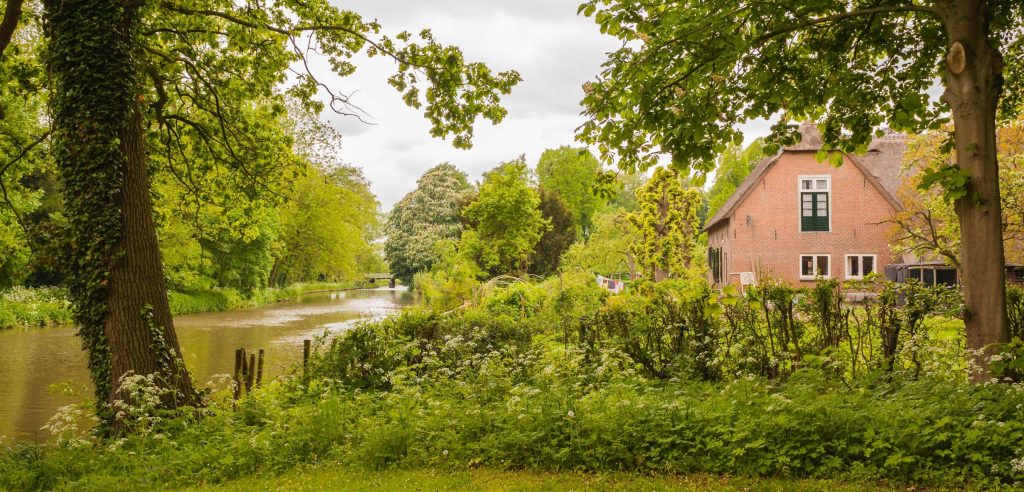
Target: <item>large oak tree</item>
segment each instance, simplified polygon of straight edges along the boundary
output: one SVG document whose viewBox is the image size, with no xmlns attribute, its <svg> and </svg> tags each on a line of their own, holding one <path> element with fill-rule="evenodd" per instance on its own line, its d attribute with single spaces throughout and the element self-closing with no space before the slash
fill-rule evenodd
<svg viewBox="0 0 1024 492">
<path fill-rule="evenodd" d="M 772 140 L 776 145 L 791 143 L 797 138 L 793 123 L 809 119 L 819 123 L 834 163 L 840 161 L 838 151 L 861 152 L 884 125 L 903 132 L 938 128 L 951 114 L 957 162 L 936 176 L 952 195 L 964 240 L 960 247 L 966 303 L 965 317 L 969 347 L 990 351 L 996 343 L 1008 342 L 995 128 L 1000 109 L 1007 115 L 1020 109 L 1024 68 L 1021 32 L 1024 4 L 1016 0 L 784 0 L 765 2 L 742 0 L 589 0 L 580 6 L 581 13 L 594 17 L 603 32 L 621 38 L 623 47 L 611 53 L 597 81 L 586 85 L 584 103 L 590 120 L 580 128 L 579 138 L 598 145 L 605 157 L 617 159 L 626 168 L 649 167 L 667 154 L 675 166 L 707 173 L 713 168 L 714 155 L 741 138 L 737 125 L 758 118 L 774 120 Z M 928 91 L 939 84 L 944 88 L 940 101 L 932 101 Z"/>
<path fill-rule="evenodd" d="M 473 123 L 481 116 L 497 124 L 506 114 L 499 101 L 520 79 L 516 72 L 493 73 L 485 64 L 466 61 L 458 48 L 437 43 L 430 31 L 384 36 L 379 25 L 323 0 L 269 2 L 116 0 L 43 0 L 53 155 L 61 176 L 69 226 L 69 285 L 76 304 L 76 316 L 101 410 L 120 397 L 119 385 L 124 374 L 153 374 L 166 391 L 165 405 L 196 404 L 198 396 L 182 360 L 169 309 L 150 196 L 150 174 L 157 165 L 164 166 L 188 187 L 204 182 L 192 177 L 222 175 L 249 186 L 251 195 L 274 192 L 268 181 L 295 179 L 287 174 L 295 166 L 280 166 L 283 141 L 272 126 L 284 110 L 285 91 L 313 110 L 322 110 L 321 96 L 336 113 L 361 115 L 346 94 L 322 82 L 309 66 L 312 52 L 327 58 L 334 73 L 344 76 L 356 70 L 350 58 L 359 53 L 390 58 L 397 68 L 388 81 L 411 107 L 422 109 L 435 137 L 450 137 L 458 148 L 471 145 Z M 8 1 L 0 27 L 0 57 L 24 19 L 21 1 Z M 193 188 L 196 199 L 216 201 L 216 190 Z"/>
</svg>

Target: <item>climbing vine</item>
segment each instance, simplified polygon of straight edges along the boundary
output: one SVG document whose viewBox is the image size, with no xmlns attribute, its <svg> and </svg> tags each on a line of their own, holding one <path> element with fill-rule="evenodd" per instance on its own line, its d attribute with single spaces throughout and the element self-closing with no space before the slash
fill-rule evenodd
<svg viewBox="0 0 1024 492">
<path fill-rule="evenodd" d="M 118 248 L 122 227 L 118 197 L 123 185 L 127 157 L 121 147 L 120 137 L 131 116 L 139 88 L 137 53 L 133 52 L 132 27 L 137 21 L 137 12 L 116 0 L 45 0 L 45 31 L 49 41 L 48 65 L 51 77 L 52 152 L 61 176 L 67 217 L 68 285 L 76 302 L 75 315 L 101 412 L 111 390 L 111 371 L 110 348 L 103 329 L 108 312 L 107 285 L 112 266 L 121 253 Z"/>
</svg>

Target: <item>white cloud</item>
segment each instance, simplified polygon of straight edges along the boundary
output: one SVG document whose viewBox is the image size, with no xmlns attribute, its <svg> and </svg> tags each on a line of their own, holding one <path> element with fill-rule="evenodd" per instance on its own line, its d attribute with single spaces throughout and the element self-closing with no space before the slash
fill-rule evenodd
<svg viewBox="0 0 1024 492">
<path fill-rule="evenodd" d="M 394 62 L 381 58 L 356 58 L 357 73 L 344 79 L 323 77 L 334 89 L 347 93 L 357 91 L 352 100 L 371 115 L 374 125 L 366 125 L 355 119 L 331 115 L 327 118 L 343 133 L 342 159 L 363 168 L 385 210 L 415 187 L 416 179 L 429 167 L 447 160 L 468 173 L 473 181 L 499 163 L 524 154 L 532 165 L 545 149 L 574 143 L 574 129 L 583 122 L 579 105 L 582 83 L 596 76 L 607 52 L 618 47 L 618 41 L 600 34 L 593 20 L 575 15 L 579 0 L 348 0 L 337 4 L 380 22 L 385 31 L 392 34 L 404 30 L 415 33 L 426 26 L 440 42 L 459 45 L 469 60 L 483 61 L 495 70 L 518 70 L 525 79 L 503 101 L 510 114 L 499 127 L 482 120 L 475 127 L 474 147 L 469 150 L 454 149 L 449 142 L 431 138 L 428 124 L 419 111 L 406 107 L 385 80 L 394 70 Z M 320 75 L 329 71 L 326 63 L 316 63 Z M 757 126 L 751 136 L 765 133 Z"/>
</svg>

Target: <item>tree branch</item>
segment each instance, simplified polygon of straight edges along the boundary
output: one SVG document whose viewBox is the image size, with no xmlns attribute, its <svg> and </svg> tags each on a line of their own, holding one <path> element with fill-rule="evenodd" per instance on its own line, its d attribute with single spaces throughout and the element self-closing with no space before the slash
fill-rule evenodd
<svg viewBox="0 0 1024 492">
<path fill-rule="evenodd" d="M 3 174 L 11 167 L 22 159 L 35 147 L 41 143 L 50 136 L 52 130 L 48 130 L 27 146 L 23 147 L 18 155 L 4 165 L 0 170 L 0 179 L 2 179 Z"/>
<path fill-rule="evenodd" d="M 393 51 L 360 32 L 347 27 L 335 25 L 321 25 L 297 26 L 288 28 L 266 24 L 260 24 L 242 18 L 227 12 L 206 9 L 198 10 L 187 8 L 164 0 L 160 5 L 165 9 L 187 15 L 201 15 L 217 17 L 235 24 L 254 29 L 266 29 L 276 33 L 288 36 L 311 31 L 338 31 L 347 33 L 365 42 L 380 52 L 405 65 L 422 69 L 431 68 L 425 65 L 411 62 L 399 53 Z"/>
<path fill-rule="evenodd" d="M 16 163 L 22 159 L 35 147 L 45 141 L 50 135 L 52 130 L 48 130 L 27 146 L 23 147 L 20 153 L 13 159 L 5 164 L 0 170 L 0 190 L 4 201 L 13 213 L 19 225 L 23 230 L 27 237 L 31 235 L 28 227 L 25 223 L 22 216 L 12 202 L 9 197 L 7 189 L 3 179 L 3 174 Z"/>
<path fill-rule="evenodd" d="M 902 12 L 906 13 L 919 12 L 929 13 L 941 18 L 941 13 L 937 8 L 921 6 L 912 5 L 908 6 L 892 6 L 869 8 L 840 13 L 828 16 L 808 19 L 801 22 L 772 31 L 758 37 L 752 44 L 756 44 L 778 36 L 800 30 L 808 27 L 840 21 L 850 18 L 868 15 L 873 15 L 881 13 L 895 13 Z"/>
<path fill-rule="evenodd" d="M 4 51 L 10 43 L 21 16 L 22 10 L 23 0 L 7 0 L 7 3 L 2 21 L 0 21 L 0 56 L 2 56 Z"/>
</svg>

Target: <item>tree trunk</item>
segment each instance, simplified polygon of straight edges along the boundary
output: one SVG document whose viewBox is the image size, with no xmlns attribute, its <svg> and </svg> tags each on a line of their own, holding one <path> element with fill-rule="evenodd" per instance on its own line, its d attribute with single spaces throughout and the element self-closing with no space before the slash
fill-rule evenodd
<svg viewBox="0 0 1024 492">
<path fill-rule="evenodd" d="M 53 156 L 60 172 L 69 226 L 69 288 L 75 302 L 76 318 L 96 391 L 98 409 L 105 423 L 119 427 L 108 404 L 122 397 L 119 385 L 124 374 L 155 375 L 157 384 L 169 391 L 163 400 L 167 407 L 197 402 L 197 394 L 184 366 L 172 324 L 152 214 L 144 137 L 139 103 L 141 99 L 139 53 L 135 32 L 139 22 L 136 7 L 127 7 L 120 0 L 46 0 L 44 4 L 52 88 L 50 99 L 53 135 Z"/>
<path fill-rule="evenodd" d="M 1004 257 L 995 126 L 997 105 L 1002 89 L 1002 57 L 990 43 L 987 6 L 985 0 L 959 0 L 950 3 L 945 22 L 950 44 L 945 81 L 946 88 L 943 98 L 950 107 L 953 116 L 958 167 L 970 175 L 966 195 L 954 203 L 963 236 L 960 249 L 965 299 L 965 320 L 968 347 L 978 353 L 975 359 L 979 369 L 971 376 L 974 381 L 987 379 L 987 359 L 994 351 L 993 344 L 1009 342 L 1008 323 L 1005 300 Z"/>
<path fill-rule="evenodd" d="M 174 330 L 153 216 L 145 147 L 145 139 L 139 107 L 136 103 L 129 120 L 121 133 L 121 148 L 127 159 L 122 186 L 117 200 L 121 213 L 122 234 L 117 249 L 121 253 L 111 269 L 107 297 L 108 313 L 104 326 L 111 353 L 111 380 L 113 390 L 109 398 L 110 403 L 121 397 L 117 383 L 122 376 L 129 373 L 147 375 L 157 373 L 161 387 L 171 390 L 164 402 L 171 407 L 196 404 L 197 394 L 183 361 L 179 343 Z"/>
<path fill-rule="evenodd" d="M 281 258 L 277 257 L 279 258 L 275 258 L 267 283 L 267 287 L 276 287 L 278 286 L 280 266 L 281 264 Z"/>
<path fill-rule="evenodd" d="M 12 40 L 15 31 L 18 25 L 22 12 L 22 8 L 23 0 L 8 0 L 5 8 L 4 15 L 0 24 L 0 57 Z"/>
</svg>

